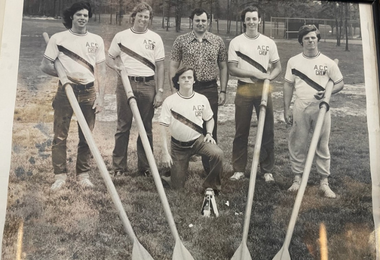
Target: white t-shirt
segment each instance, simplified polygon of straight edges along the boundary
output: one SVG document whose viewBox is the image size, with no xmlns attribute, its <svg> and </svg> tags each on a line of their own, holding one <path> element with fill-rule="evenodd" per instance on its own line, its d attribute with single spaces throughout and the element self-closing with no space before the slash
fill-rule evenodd
<svg viewBox="0 0 380 260">
<path fill-rule="evenodd" d="M 146 77 L 154 75 L 155 73 L 154 69 L 133 57 L 136 54 L 148 60 L 151 64 L 155 65 L 156 62 L 164 60 L 165 56 L 163 41 L 158 34 L 148 29 L 148 30 L 142 33 L 136 32 L 131 28 L 120 32 L 115 35 L 111 43 L 108 53 L 111 58 L 115 58 L 120 56 L 124 66 L 125 66 L 128 75 L 133 76 L 142 76 Z M 123 51 L 122 48 L 127 48 L 130 53 L 128 54 Z"/>
<path fill-rule="evenodd" d="M 277 63 L 280 59 L 278 54 L 277 47 L 274 41 L 268 37 L 262 34 L 258 34 L 255 38 L 249 38 L 244 33 L 232 39 L 229 46 L 228 57 L 228 62 L 234 62 L 238 63 L 238 67 L 245 70 L 252 71 L 258 70 L 243 57 L 245 56 L 253 60 L 260 65 L 267 71 L 268 71 L 270 63 Z M 238 78 L 242 81 L 248 83 L 254 82 L 249 78 Z"/>
<path fill-rule="evenodd" d="M 285 80 L 290 83 L 294 84 L 296 97 L 300 99 L 305 101 L 314 100 L 314 96 L 318 91 L 309 84 L 316 84 L 325 89 L 326 85 L 330 79 L 336 84 L 342 81 L 343 77 L 336 63 L 331 59 L 324 55 L 320 53 L 315 57 L 307 57 L 302 53 L 299 54 L 289 59 L 286 70 L 285 76 Z"/>
<path fill-rule="evenodd" d="M 50 39 L 44 54 L 44 57 L 53 62 L 58 58 L 62 64 L 68 77 L 76 79 L 76 84 L 87 84 L 95 81 L 94 73 L 96 64 L 105 61 L 104 43 L 102 38 L 98 35 L 87 32 L 86 34 L 77 34 L 69 30 L 54 34 Z"/>
<path fill-rule="evenodd" d="M 208 99 L 204 95 L 194 92 L 191 97 L 185 97 L 181 96 L 179 92 L 171 95 L 164 100 L 161 113 L 159 120 L 160 124 L 166 126 L 170 127 L 172 137 L 180 141 L 186 142 L 194 140 L 200 136 L 201 134 L 196 131 L 178 120 L 174 118 L 171 111 L 173 111 L 181 115 L 202 128 L 203 121 L 208 121 L 212 119 L 213 115 Z"/>
</svg>

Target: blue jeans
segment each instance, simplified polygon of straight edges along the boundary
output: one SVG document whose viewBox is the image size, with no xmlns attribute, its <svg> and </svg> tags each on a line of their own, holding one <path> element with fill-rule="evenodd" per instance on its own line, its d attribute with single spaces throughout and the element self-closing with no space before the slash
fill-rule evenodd
<svg viewBox="0 0 380 260">
<path fill-rule="evenodd" d="M 52 161 L 55 174 L 67 173 L 67 164 L 66 166 L 67 157 L 66 152 L 67 146 L 66 146 L 70 123 L 73 113 L 73 111 L 64 89 L 60 83 L 58 89 L 52 104 L 54 111 L 54 135 L 52 147 Z M 93 86 L 92 88 L 83 90 L 73 90 L 82 112 L 91 131 L 93 130 L 95 123 L 95 110 L 92 108 L 96 98 L 95 88 Z M 77 153 L 76 172 L 78 174 L 84 173 L 90 171 L 89 159 L 91 152 L 78 122 L 79 141 Z"/>
<path fill-rule="evenodd" d="M 194 155 L 197 154 L 208 157 L 209 159 L 210 170 L 206 178 L 203 183 L 203 188 L 212 188 L 215 190 L 221 190 L 221 178 L 223 170 L 223 166 L 224 154 L 222 150 L 215 144 L 204 142 L 204 136 L 202 135 L 190 146 L 182 146 L 178 144 L 171 141 L 171 154 L 173 162 L 171 169 L 171 186 L 175 189 L 180 189 L 184 187 L 188 174 L 189 158 Z"/>
<path fill-rule="evenodd" d="M 116 90 L 117 110 L 117 129 L 115 135 L 115 146 L 113 152 L 113 167 L 115 171 L 127 171 L 127 158 L 129 139 L 133 116 L 132 111 L 129 105 L 125 90 L 120 77 L 119 76 Z M 137 105 L 152 149 L 153 149 L 152 125 L 152 121 L 154 114 L 154 110 L 153 103 L 156 92 L 155 89 L 155 81 L 153 80 L 146 82 L 136 82 L 132 80 L 130 82 L 134 94 L 136 98 Z M 141 140 L 140 135 L 137 140 L 138 170 L 142 172 L 149 169 L 149 165 Z"/>
<path fill-rule="evenodd" d="M 218 114 L 218 86 L 216 81 L 210 81 L 209 84 L 203 84 L 202 86 L 198 86 L 196 82 L 194 86 L 194 91 L 201 94 L 206 96 L 210 104 L 210 106 L 213 112 L 213 118 L 215 123 L 214 126 L 213 132 L 212 132 L 214 140 L 217 142 L 217 136 Z M 202 162 L 204 169 L 206 173 L 209 173 L 210 169 L 209 158 L 205 157 L 207 156 L 202 156 Z M 205 136 L 207 132 L 206 128 L 206 124 L 204 121 L 203 126 L 203 133 Z"/>
<path fill-rule="evenodd" d="M 259 119 L 260 105 L 262 96 L 263 82 L 261 82 L 250 84 L 238 82 L 238 86 L 235 101 L 235 129 L 236 131 L 233 143 L 233 151 L 232 158 L 233 168 L 235 172 L 244 172 L 247 164 L 247 154 L 248 140 L 252 114 L 254 106 L 256 113 L 257 119 Z M 266 115 L 264 125 L 261 149 L 260 152 L 260 165 L 261 173 L 272 173 L 274 166 L 274 125 L 273 106 L 270 92 L 268 95 L 268 100 L 266 110 Z"/>
</svg>

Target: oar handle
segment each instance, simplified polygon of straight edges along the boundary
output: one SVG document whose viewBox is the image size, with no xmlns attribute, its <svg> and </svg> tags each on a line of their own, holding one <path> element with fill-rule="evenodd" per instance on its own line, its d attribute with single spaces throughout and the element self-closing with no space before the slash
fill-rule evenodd
<svg viewBox="0 0 380 260">
<path fill-rule="evenodd" d="M 111 196 L 113 202 L 120 217 L 126 232 L 134 243 L 137 239 L 130 222 L 125 212 L 119 196 L 112 181 L 108 171 L 93 138 L 90 130 L 79 105 L 69 81 L 67 77 L 64 69 L 60 61 L 57 58 L 54 63 L 58 75 L 61 82 L 65 87 L 65 91 L 72 108 L 77 118 L 79 124 L 86 140 L 92 153 L 102 176 L 105 182 L 107 189 Z M 48 44 L 49 38 L 46 32 L 43 35 L 46 43 Z"/>
<path fill-rule="evenodd" d="M 123 67 L 121 70 L 121 77 L 129 103 L 131 109 L 138 128 L 139 135 L 141 139 L 145 152 L 154 180 L 160 198 L 164 209 L 169 226 L 171 230 L 172 234 L 176 241 L 180 239 L 173 216 L 171 212 L 169 204 L 161 180 L 151 147 L 145 129 L 133 92 L 126 70 Z"/>
<path fill-rule="evenodd" d="M 248 236 L 249 227 L 250 221 L 253 202 L 254 192 L 257 172 L 259 161 L 262 139 L 263 133 L 266 114 L 266 108 L 269 92 L 270 84 L 270 80 L 266 79 L 263 85 L 262 96 L 259 115 L 259 119 L 257 129 L 256 139 L 254 149 L 253 159 L 251 169 L 249 185 L 248 195 L 246 207 L 246 211 L 244 221 L 242 241 L 243 244 L 246 244 Z"/>
</svg>

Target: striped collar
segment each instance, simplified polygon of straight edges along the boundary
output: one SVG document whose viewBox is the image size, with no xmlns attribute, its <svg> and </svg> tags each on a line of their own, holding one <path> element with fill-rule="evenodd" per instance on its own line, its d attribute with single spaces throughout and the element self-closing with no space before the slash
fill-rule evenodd
<svg viewBox="0 0 380 260">
<path fill-rule="evenodd" d="M 191 99 L 195 94 L 194 90 L 190 96 L 183 96 L 178 90 L 177 93 L 181 98 L 186 99 Z"/>
</svg>

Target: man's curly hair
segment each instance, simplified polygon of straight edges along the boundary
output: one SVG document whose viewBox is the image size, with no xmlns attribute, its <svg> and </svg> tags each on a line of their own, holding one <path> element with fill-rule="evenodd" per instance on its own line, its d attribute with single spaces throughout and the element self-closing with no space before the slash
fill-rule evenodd
<svg viewBox="0 0 380 260">
<path fill-rule="evenodd" d="M 89 2 L 85 2 L 81 1 L 81 2 L 74 3 L 71 7 L 68 8 L 63 11 L 63 24 L 67 29 L 71 29 L 72 27 L 72 23 L 73 15 L 78 11 L 84 9 L 88 10 L 89 16 L 90 19 L 92 16 L 92 10 L 91 6 Z"/>
</svg>

